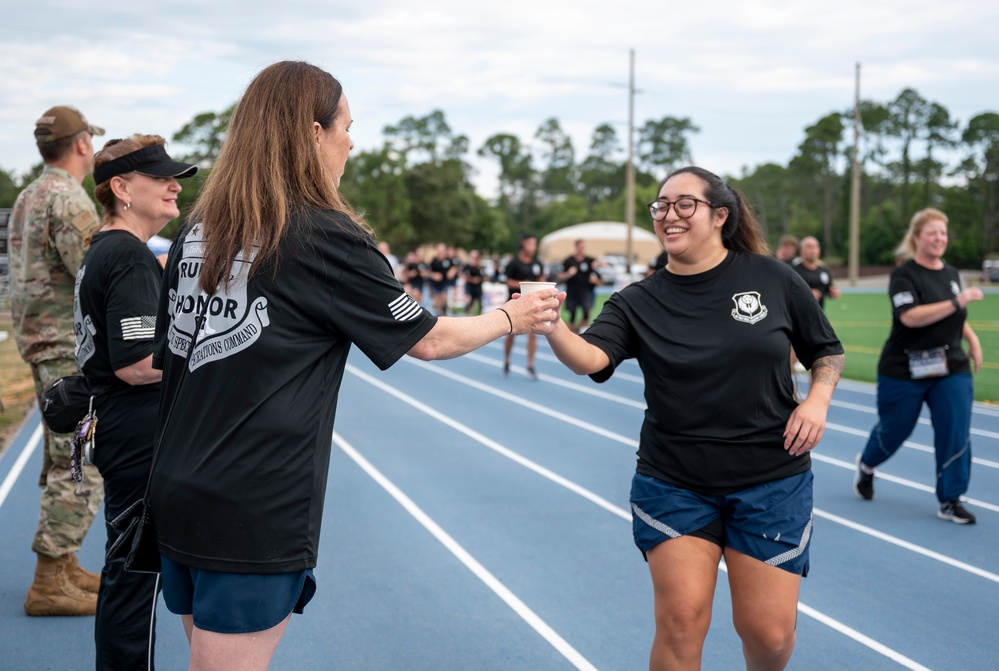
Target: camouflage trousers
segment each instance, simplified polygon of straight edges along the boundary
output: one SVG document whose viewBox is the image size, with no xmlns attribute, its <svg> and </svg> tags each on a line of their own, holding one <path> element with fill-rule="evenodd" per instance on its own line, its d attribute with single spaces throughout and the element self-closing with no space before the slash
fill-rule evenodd
<svg viewBox="0 0 999 671">
<path fill-rule="evenodd" d="M 78 550 L 98 511 L 104 495 L 102 478 L 95 466 L 83 466 L 84 478 L 82 484 L 72 482 L 70 461 L 71 439 L 69 434 L 55 434 L 43 424 L 44 434 L 43 463 L 39 481 L 42 492 L 38 526 L 32 545 L 35 552 L 53 557 L 58 557 Z M 56 359 L 31 364 L 37 398 L 40 404 L 41 392 L 55 380 L 78 372 L 73 359 Z"/>
</svg>

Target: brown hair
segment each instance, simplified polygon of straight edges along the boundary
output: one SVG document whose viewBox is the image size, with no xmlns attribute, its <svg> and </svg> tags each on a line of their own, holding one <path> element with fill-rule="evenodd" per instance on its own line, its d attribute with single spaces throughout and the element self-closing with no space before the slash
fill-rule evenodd
<svg viewBox="0 0 999 671">
<path fill-rule="evenodd" d="M 667 176 L 659 185 L 659 191 L 669 179 L 677 175 L 687 173 L 699 178 L 705 185 L 705 197 L 713 206 L 727 208 L 728 216 L 722 228 L 722 240 L 725 247 L 733 250 L 764 255 L 770 255 L 770 249 L 760 225 L 739 191 L 728 186 L 720 177 L 702 168 L 690 166 L 678 169 Z"/>
<path fill-rule="evenodd" d="M 916 240 L 927 223 L 933 220 L 942 220 L 945 224 L 949 224 L 949 219 L 945 213 L 935 208 L 926 208 L 915 213 L 912 218 L 908 229 L 901 242 L 895 250 L 896 258 L 912 258 L 916 252 Z"/>
<path fill-rule="evenodd" d="M 76 141 L 89 133 L 86 129 L 70 136 L 49 142 L 37 143 L 37 146 L 44 163 L 52 163 L 57 162 L 64 158 L 70 152 Z"/>
<path fill-rule="evenodd" d="M 148 146 L 159 145 L 166 145 L 166 140 L 158 135 L 150 135 L 136 134 L 124 139 L 113 139 L 106 142 L 101 150 L 94 155 L 94 168 Z M 96 185 L 94 189 L 94 197 L 102 208 L 101 221 L 106 224 L 113 216 L 118 214 L 119 203 L 110 186 L 112 180 L 108 180 Z M 126 173 L 119 176 L 129 178 L 133 173 Z"/>
<path fill-rule="evenodd" d="M 370 228 L 341 195 L 318 155 L 312 131 L 313 121 L 328 130 L 334 124 L 343 92 L 341 84 L 325 70 L 304 62 L 282 61 L 265 68 L 251 82 L 232 113 L 225 141 L 189 218 L 204 225 L 205 250 L 200 279 L 201 287 L 209 294 L 228 284 L 232 263 L 240 252 L 249 256 L 256 248 L 256 261 L 251 266 L 250 277 L 270 260 L 276 273 L 280 245 L 292 214 L 307 209 L 333 210 L 347 215 L 363 232 L 371 233 Z"/>
</svg>

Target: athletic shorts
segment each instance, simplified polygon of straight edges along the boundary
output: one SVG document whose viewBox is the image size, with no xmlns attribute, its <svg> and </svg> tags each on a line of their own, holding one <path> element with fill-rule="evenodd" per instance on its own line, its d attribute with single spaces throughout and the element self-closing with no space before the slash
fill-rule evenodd
<svg viewBox="0 0 999 671">
<path fill-rule="evenodd" d="M 810 470 L 801 474 L 762 484 L 729 495 L 705 496 L 638 473 L 633 478 L 631 497 L 634 541 L 643 555 L 660 543 L 682 535 L 704 538 L 722 547 L 728 547 L 766 563 L 805 577 L 808 571 L 809 544 L 812 528 L 813 476 Z"/>
<path fill-rule="evenodd" d="M 192 568 L 161 556 L 162 570 L 162 592 L 166 606 L 173 613 L 179 615 L 193 615 L 193 623 L 199 629 L 218 633 L 233 634 L 263 631 L 279 624 L 292 612 L 300 614 L 315 594 L 316 582 L 312 569 L 292 573 L 276 574 L 240 574 L 216 572 Z"/>
</svg>

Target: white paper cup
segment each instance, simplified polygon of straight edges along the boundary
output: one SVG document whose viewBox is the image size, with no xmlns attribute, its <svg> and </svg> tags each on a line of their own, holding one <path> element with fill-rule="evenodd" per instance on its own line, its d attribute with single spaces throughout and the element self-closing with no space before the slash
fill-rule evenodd
<svg viewBox="0 0 999 671">
<path fill-rule="evenodd" d="M 526 294 L 549 288 L 556 288 L 556 282 L 531 282 L 525 281 L 520 283 L 520 294 Z M 545 326 L 549 326 L 551 322 L 543 322 Z"/>
</svg>

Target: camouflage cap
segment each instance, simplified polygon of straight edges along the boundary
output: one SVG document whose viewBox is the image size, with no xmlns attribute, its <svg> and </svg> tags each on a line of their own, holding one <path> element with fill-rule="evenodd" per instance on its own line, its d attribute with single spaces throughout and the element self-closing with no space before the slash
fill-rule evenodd
<svg viewBox="0 0 999 671">
<path fill-rule="evenodd" d="M 81 112 L 72 106 L 56 106 L 46 111 L 36 122 L 36 128 L 34 132 L 37 144 L 44 144 L 72 136 L 86 129 L 91 135 L 99 136 L 105 133 L 104 129 L 89 124 Z"/>
</svg>

